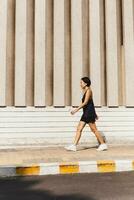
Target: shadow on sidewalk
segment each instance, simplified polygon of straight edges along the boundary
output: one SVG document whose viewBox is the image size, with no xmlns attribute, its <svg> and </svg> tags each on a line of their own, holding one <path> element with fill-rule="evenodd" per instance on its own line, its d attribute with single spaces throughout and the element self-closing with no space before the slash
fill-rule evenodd
<svg viewBox="0 0 134 200">
<path fill-rule="evenodd" d="M 98 147 L 98 145 L 94 145 L 96 146 L 84 146 L 78 147 L 78 151 L 80 151 L 92 149 L 97 149 Z"/>
</svg>

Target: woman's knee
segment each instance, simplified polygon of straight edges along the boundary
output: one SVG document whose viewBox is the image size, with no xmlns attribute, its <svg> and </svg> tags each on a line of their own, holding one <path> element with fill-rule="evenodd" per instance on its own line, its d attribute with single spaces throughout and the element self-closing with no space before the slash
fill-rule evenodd
<svg viewBox="0 0 134 200">
<path fill-rule="evenodd" d="M 95 134 L 97 132 L 97 128 L 93 127 L 90 127 L 91 131 Z"/>
<path fill-rule="evenodd" d="M 96 125 L 96 124 L 89 123 L 90 130 L 94 133 L 96 133 L 98 131 Z"/>
</svg>

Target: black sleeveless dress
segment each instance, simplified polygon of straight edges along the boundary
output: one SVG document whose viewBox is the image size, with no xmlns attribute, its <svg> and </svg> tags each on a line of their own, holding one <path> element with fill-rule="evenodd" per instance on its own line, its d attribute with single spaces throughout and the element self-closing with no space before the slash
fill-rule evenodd
<svg viewBox="0 0 134 200">
<path fill-rule="evenodd" d="M 96 121 L 97 117 L 95 110 L 93 99 L 92 97 L 91 97 L 88 102 L 83 108 L 83 113 L 81 117 L 80 121 L 84 121 L 86 123 L 94 123 Z M 85 93 L 87 92 L 85 92 L 82 98 L 82 102 L 83 104 L 85 97 Z"/>
</svg>

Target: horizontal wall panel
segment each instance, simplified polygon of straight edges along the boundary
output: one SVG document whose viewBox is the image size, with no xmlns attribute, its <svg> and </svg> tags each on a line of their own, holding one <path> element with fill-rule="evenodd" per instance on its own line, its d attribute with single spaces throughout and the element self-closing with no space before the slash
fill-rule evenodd
<svg viewBox="0 0 134 200">
<path fill-rule="evenodd" d="M 41 143 L 45 145 L 42 147 L 45 147 L 51 145 L 53 146 L 55 144 L 55 140 L 57 140 L 56 144 L 61 144 L 61 146 L 65 144 L 65 143 L 69 143 L 67 140 L 67 138 L 72 140 L 72 139 L 74 136 L 74 131 L 67 132 L 67 131 L 63 133 L 62 131 L 58 133 L 58 138 L 57 136 L 57 132 L 35 132 L 33 135 L 32 132 L 26 132 L 25 138 L 23 132 L 13 133 L 7 133 L 0 134 L 0 145 L 2 142 L 3 139 L 5 143 L 5 140 L 10 141 L 10 145 L 12 145 L 16 143 L 15 141 L 19 139 L 20 139 L 18 144 L 20 148 L 24 140 L 25 141 L 24 144 L 25 148 L 28 143 L 30 146 L 30 142 L 31 142 L 35 145 L 40 146 Z M 124 141 L 124 144 L 126 144 L 125 141 L 126 139 L 127 144 L 131 145 L 134 140 L 133 135 L 133 131 L 124 131 L 126 132 L 118 131 L 103 131 L 103 132 L 108 139 L 109 143 L 108 141 L 109 145 L 110 143 L 109 139 L 114 139 L 112 144 L 117 145 L 122 144 L 119 142 Z M 83 132 L 83 136 L 81 139 L 81 143 L 83 140 L 83 138 L 86 139 L 84 143 L 85 144 L 93 144 L 93 143 L 95 139 L 97 145 L 97 141 L 93 133 L 89 131 L 85 131 Z M 3 144 L 2 143 L 1 148 L 5 146 L 7 146 Z M 32 139 L 36 139 L 37 140 L 33 142 Z M 111 137 L 115 137 L 113 138 Z M 119 143 L 117 143 L 118 141 Z M 116 137 L 116 140 L 115 138 Z M 48 140 L 49 139 L 51 140 Z M 8 143 L 7 144 L 8 146 Z"/>
<path fill-rule="evenodd" d="M 18 134 L 23 132 L 26 133 L 33 133 L 31 132 L 35 133 L 42 132 L 52 133 L 53 132 L 55 133 L 64 132 L 62 133 L 67 132 L 74 132 L 75 134 L 76 128 L 74 127 L 55 127 L 47 128 L 39 127 L 41 128 L 35 127 L 30 128 L 24 127 L 26 128 L 22 127 L 19 128 L 15 127 L 17 128 L 10 127 L 10 131 L 9 132 L 9 128 L 0 128 L 0 134 L 9 133 L 18 133 Z M 108 132 L 121 131 L 125 133 L 125 131 L 128 131 L 128 127 L 124 126 L 126 127 L 99 127 L 99 131 L 101 131 L 105 130 L 106 133 L 108 130 Z M 134 131 L 134 127 L 129 127 L 129 131 Z M 85 131 L 86 130 L 90 132 L 88 127 L 85 127 Z"/>
<path fill-rule="evenodd" d="M 67 123 L 71 121 L 71 123 L 76 123 L 74 122 L 78 123 L 78 122 L 80 118 L 81 117 L 74 117 L 76 118 L 69 116 L 64 116 L 64 118 L 62 117 L 51 117 L 53 116 L 47 117 L 32 117 L 34 118 L 30 117 L 24 116 L 20 118 L 19 116 L 19 118 L 14 116 L 15 117 L 0 117 L 0 120 L 2 124 L 9 123 L 9 125 L 15 122 L 18 123 L 18 122 L 21 123 L 32 123 L 30 124 L 35 123 L 40 123 L 49 124 L 47 125 L 54 123 L 62 123 L 62 121 L 64 121 L 63 123 Z M 97 124 L 109 123 L 111 124 L 116 123 L 120 123 L 120 120 L 122 124 L 129 124 L 129 123 L 133 125 L 134 117 L 134 116 L 128 117 L 127 115 L 127 121 L 126 123 L 126 119 L 125 115 L 124 117 L 116 116 L 118 117 L 113 116 L 115 117 L 100 116 L 102 117 L 99 117 L 99 121 L 97 121 Z"/>
<path fill-rule="evenodd" d="M 0 114 L 3 113 L 7 113 L 9 114 L 13 112 L 13 113 L 15 112 L 20 113 L 18 112 L 23 113 L 40 113 L 45 111 L 46 112 L 55 113 L 53 112 L 58 112 L 60 111 L 61 113 L 66 112 L 70 112 L 72 108 L 71 106 L 61 107 L 56 107 L 48 106 L 44 108 L 41 107 L 37 108 L 35 107 L 29 106 L 25 108 L 26 107 L 22 107 L 18 108 L 20 107 L 14 108 L 16 107 L 7 106 L 9 107 L 0 108 Z M 124 113 L 132 113 L 134 112 L 134 108 L 131 108 L 131 109 L 124 106 L 121 106 L 117 108 L 118 107 L 114 108 L 116 107 L 110 107 L 104 106 L 100 108 L 98 107 L 96 108 L 97 112 L 111 113 L 111 112 L 115 113 L 119 112 Z M 77 114 L 76 112 L 76 115 L 73 115 L 74 118 Z M 81 110 L 78 112 L 82 112 L 82 108 Z"/>
<path fill-rule="evenodd" d="M 67 108 L 61 110 L 59 109 L 53 108 L 45 109 L 37 109 L 29 108 L 29 112 L 21 108 L 20 112 L 16 107 L 14 110 L 10 108 L 12 111 L 9 112 L 7 108 L 2 112 L 0 112 L 0 121 L 1 119 L 0 128 L 0 141 L 1 147 L 6 144 L 7 145 L 31 145 L 31 144 L 40 146 L 41 144 L 45 145 L 49 145 L 70 143 L 75 134 L 78 122 L 82 113 L 83 112 L 79 112 L 79 116 L 71 116 Z M 132 119 L 134 119 L 134 110 L 129 108 L 109 109 L 105 107 L 106 108 L 100 108 L 96 109 L 96 110 L 100 117 L 96 124 L 97 124 L 98 130 L 103 132 L 106 136 L 108 144 L 114 143 L 127 142 L 134 141 L 133 132 L 134 132 L 134 128 Z M 83 129 L 83 136 L 81 142 L 84 142 L 92 144 L 98 143 L 94 135 L 91 131 L 88 125 Z M 6 119 L 6 121 L 3 120 Z"/>
<path fill-rule="evenodd" d="M 10 117 L 8 116 L 17 117 L 40 117 L 38 118 L 47 117 L 45 118 L 50 117 L 71 117 L 72 115 L 68 112 L 60 112 L 56 111 L 52 112 L 48 112 L 44 111 L 45 112 L 2 112 L 0 117 Z M 134 112 L 106 112 L 97 111 L 98 116 L 101 117 L 103 116 L 107 117 L 105 116 L 118 117 L 134 117 Z M 73 117 L 74 119 L 81 116 L 82 114 L 82 112 L 80 112 L 76 113 Z"/>
<path fill-rule="evenodd" d="M 39 122 L 23 122 L 25 121 L 17 122 L 17 123 L 13 121 L 12 123 L 7 122 L 3 123 L 0 124 L 0 128 L 23 128 L 24 125 L 26 129 L 27 128 L 43 128 L 47 129 L 56 127 L 56 128 L 61 127 L 68 127 L 73 128 L 77 126 L 78 122 L 78 120 L 72 121 L 72 123 L 69 119 L 69 121 L 64 121 L 64 118 L 62 121 L 56 122 L 50 122 L 49 120 L 49 124 L 47 121 L 41 122 L 43 121 Z M 115 122 L 111 121 L 105 122 L 101 121 L 100 123 L 98 120 L 97 124 L 98 128 L 103 127 L 120 127 L 121 130 L 124 127 L 129 127 L 127 128 L 131 127 L 131 128 L 133 127 L 133 123 L 132 121 L 130 122 Z M 88 127 L 89 129 L 88 125 L 85 127 Z"/>
</svg>

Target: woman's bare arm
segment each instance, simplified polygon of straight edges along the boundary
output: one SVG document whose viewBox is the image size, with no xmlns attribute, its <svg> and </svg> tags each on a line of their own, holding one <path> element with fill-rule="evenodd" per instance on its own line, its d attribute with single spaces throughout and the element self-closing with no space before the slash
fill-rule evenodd
<svg viewBox="0 0 134 200">
<path fill-rule="evenodd" d="M 92 93 L 91 90 L 87 90 L 85 97 L 85 98 L 84 102 L 80 104 L 81 105 L 77 107 L 79 108 L 77 108 L 73 111 L 70 113 L 73 114 L 77 112 L 86 105 L 91 97 Z"/>
</svg>

